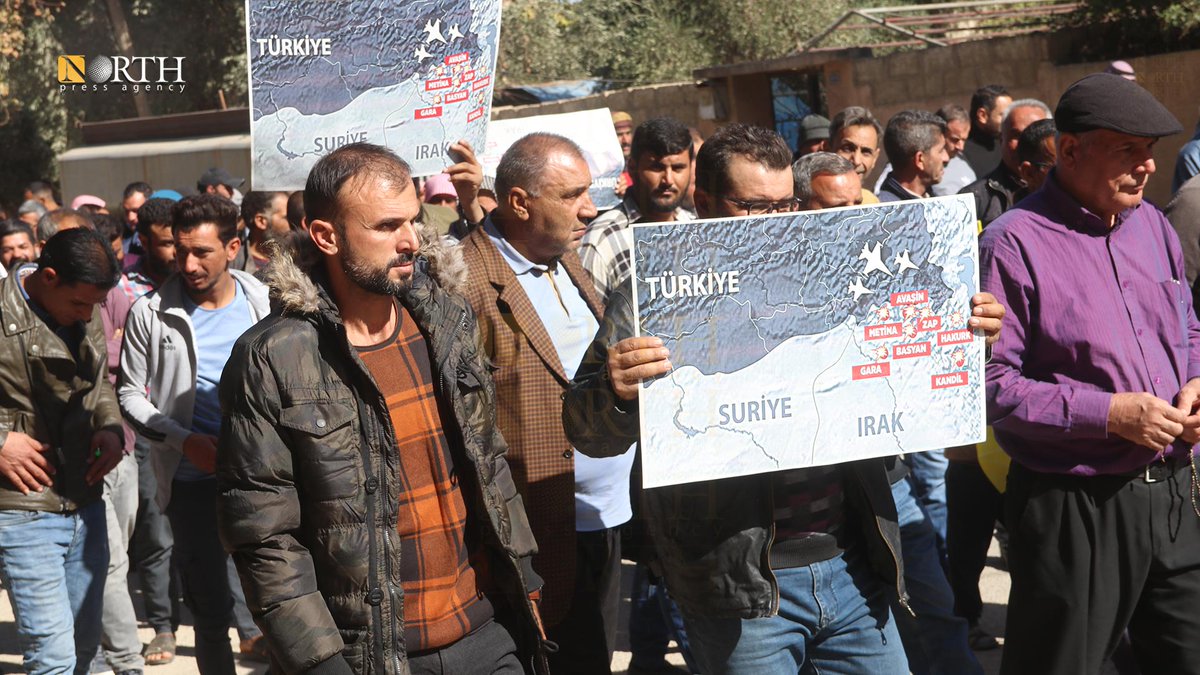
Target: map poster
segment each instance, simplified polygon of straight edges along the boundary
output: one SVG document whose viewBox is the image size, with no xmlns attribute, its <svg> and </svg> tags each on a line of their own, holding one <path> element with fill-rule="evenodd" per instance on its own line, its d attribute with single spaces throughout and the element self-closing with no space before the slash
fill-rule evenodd
<svg viewBox="0 0 1200 675">
<path fill-rule="evenodd" d="M 975 206 L 969 194 L 949 197 L 808 212 L 681 223 L 635 224 L 635 308 L 640 334 L 659 336 L 671 352 L 672 373 L 644 384 L 640 396 L 643 484 L 647 488 L 917 452 L 985 440 L 984 339 L 967 328 L 971 299 L 979 287 Z"/>
<path fill-rule="evenodd" d="M 625 159 L 613 128 L 610 111 L 606 108 L 576 112 L 492 121 L 488 129 L 486 149 L 479 157 L 485 175 L 493 177 L 501 156 L 515 141 L 530 133 L 538 131 L 552 133 L 567 137 L 579 145 L 588 163 L 593 180 L 589 193 L 597 209 L 603 211 L 614 207 L 621 202 L 615 191 L 625 166 Z"/>
<path fill-rule="evenodd" d="M 355 141 L 387 145 L 409 163 L 415 176 L 434 175 L 455 162 L 446 150 L 455 140 L 466 139 L 476 149 L 483 147 L 491 104 L 500 22 L 500 0 L 247 0 L 247 42 L 249 62 L 252 150 L 252 185 L 254 190 L 294 190 L 303 188 L 310 168 L 326 153 Z"/>
</svg>

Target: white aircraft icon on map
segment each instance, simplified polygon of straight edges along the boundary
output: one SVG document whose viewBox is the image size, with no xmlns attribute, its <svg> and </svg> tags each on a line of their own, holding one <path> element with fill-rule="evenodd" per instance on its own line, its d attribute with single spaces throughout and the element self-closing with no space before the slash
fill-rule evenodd
<svg viewBox="0 0 1200 675">
<path fill-rule="evenodd" d="M 892 273 L 882 260 L 882 243 L 876 242 L 874 249 L 870 249 L 865 243 L 858 259 L 867 261 L 866 267 L 862 274 L 865 276 L 869 275 L 873 270 L 878 270 L 892 277 Z"/>
<path fill-rule="evenodd" d="M 896 256 L 894 263 L 898 265 L 897 273 L 901 273 L 906 269 L 911 269 L 916 270 L 920 268 L 911 262 L 909 251 L 906 250 Z"/>
<path fill-rule="evenodd" d="M 873 292 L 862 284 L 862 277 L 856 277 L 854 282 L 849 286 L 848 290 L 854 293 L 854 300 L 856 301 L 863 295 L 872 293 Z"/>
<path fill-rule="evenodd" d="M 427 43 L 437 40 L 447 44 L 447 39 L 443 36 L 440 25 L 441 21 L 439 19 L 433 22 L 427 20 L 426 26 L 423 30 L 427 33 L 426 42 Z"/>
<path fill-rule="evenodd" d="M 416 48 L 415 52 L 415 56 L 419 59 L 419 62 L 432 57 L 430 53 L 425 50 L 424 45 L 421 45 Z"/>
<path fill-rule="evenodd" d="M 463 36 L 457 24 L 455 24 L 450 30 L 449 34 L 451 40 L 461 39 Z"/>
</svg>

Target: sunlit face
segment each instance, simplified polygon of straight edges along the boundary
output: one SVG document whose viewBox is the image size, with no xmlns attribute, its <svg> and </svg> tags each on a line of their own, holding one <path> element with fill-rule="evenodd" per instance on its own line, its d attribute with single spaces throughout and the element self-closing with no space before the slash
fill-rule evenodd
<svg viewBox="0 0 1200 675">
<path fill-rule="evenodd" d="M 124 221 L 131 227 L 136 227 L 137 223 L 137 210 L 146 200 L 146 195 L 135 191 L 128 197 L 123 200 L 121 205 Z"/>
<path fill-rule="evenodd" d="M 630 157 L 633 134 L 633 127 L 629 122 L 624 122 L 614 126 L 618 141 L 624 156 L 627 160 Z"/>
<path fill-rule="evenodd" d="M 980 124 L 981 128 L 993 137 L 999 137 L 1001 130 L 1001 124 L 1007 111 L 1013 100 L 1010 96 L 1002 95 L 996 98 L 993 108 L 989 111 L 982 108 L 976 111 L 977 120 Z"/>
<path fill-rule="evenodd" d="M 207 223 L 186 231 L 174 231 L 174 247 L 176 267 L 182 278 L 187 292 L 194 297 L 201 296 L 210 291 L 227 276 L 229 264 L 235 259 L 241 241 L 236 237 L 223 244 L 220 239 L 218 225 Z"/>
<path fill-rule="evenodd" d="M 811 184 L 812 196 L 804 206 L 804 210 L 813 210 L 846 206 L 861 204 L 862 198 L 861 181 L 856 171 L 843 174 L 819 174 L 812 177 Z"/>
<path fill-rule="evenodd" d="M 1023 106 L 1012 109 L 1002 126 L 1002 160 L 1014 172 L 1019 164 L 1017 149 L 1021 133 L 1033 122 L 1045 119 L 1046 115 L 1042 108 L 1031 106 Z"/>
<path fill-rule="evenodd" d="M 0 264 L 7 268 L 16 260 L 21 260 L 27 262 L 33 261 L 36 257 L 34 245 L 27 233 L 17 232 L 0 238 Z"/>
<path fill-rule="evenodd" d="M 632 168 L 634 198 L 640 209 L 647 212 L 660 213 L 669 213 L 678 208 L 687 194 L 692 175 L 692 159 L 687 150 L 672 155 L 658 156 L 645 151 L 638 157 Z"/>
<path fill-rule="evenodd" d="M 520 243 L 531 255 L 534 262 L 545 263 L 559 257 L 568 251 L 577 248 L 586 230 L 586 222 L 598 214 L 588 192 L 592 179 L 587 163 L 582 157 L 562 150 L 554 150 L 548 154 L 540 188 L 527 198 L 527 216 L 519 232 L 506 232 L 506 238 Z"/>
<path fill-rule="evenodd" d="M 145 254 L 141 259 L 145 262 L 152 276 L 159 278 L 165 277 L 173 271 L 175 258 L 175 242 L 170 224 L 154 224 L 149 226 L 148 236 L 142 238 L 142 244 Z"/>
<path fill-rule="evenodd" d="M 855 125 L 841 128 L 836 139 L 831 139 L 833 146 L 833 152 L 853 163 L 860 178 L 864 177 L 873 170 L 878 158 L 879 144 L 879 137 L 873 125 Z"/>
<path fill-rule="evenodd" d="M 944 136 L 939 136 L 928 153 L 922 153 L 923 163 L 924 165 L 922 171 L 929 185 L 935 185 L 943 179 L 945 165 L 949 162 L 950 157 L 946 149 L 946 144 Z"/>
<path fill-rule="evenodd" d="M 1062 133 L 1058 153 L 1057 174 L 1074 197 L 1091 212 L 1103 218 L 1109 218 L 1141 203 L 1148 180 L 1156 169 L 1152 150 L 1158 139 L 1128 135 L 1105 129 L 1098 129 L 1079 134 Z"/>
<path fill-rule="evenodd" d="M 963 150 L 970 131 L 970 123 L 966 120 L 954 120 L 947 122 L 947 128 L 945 134 L 947 153 L 951 159 L 958 156 Z"/>
<path fill-rule="evenodd" d="M 1023 161 L 1018 170 L 1018 174 L 1029 192 L 1034 192 L 1041 188 L 1051 168 L 1055 165 L 1057 157 L 1056 143 L 1054 136 L 1049 136 L 1041 143 L 1038 161 L 1034 162 Z"/>
<path fill-rule="evenodd" d="M 411 181 L 402 181 L 398 186 L 385 177 L 368 175 L 362 179 L 344 186 L 338 200 L 343 203 L 337 233 L 337 259 L 347 278 L 363 290 L 378 295 L 397 295 L 410 285 L 420 244 L 415 224 L 420 212 L 420 201 Z"/>
<path fill-rule="evenodd" d="M 749 158 L 742 156 L 733 156 L 727 165 L 728 177 L 728 187 L 723 195 L 710 195 L 698 187 L 695 194 L 697 211 L 700 218 L 713 218 L 743 216 L 748 214 L 743 204 L 750 202 L 761 203 L 771 202 L 778 203 L 792 199 L 794 194 L 793 174 L 790 167 L 779 170 L 773 170 Z"/>
</svg>

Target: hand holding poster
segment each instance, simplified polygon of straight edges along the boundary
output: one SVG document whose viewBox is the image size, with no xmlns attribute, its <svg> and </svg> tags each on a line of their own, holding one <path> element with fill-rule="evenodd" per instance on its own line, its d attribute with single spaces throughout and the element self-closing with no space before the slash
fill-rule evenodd
<svg viewBox="0 0 1200 675">
<path fill-rule="evenodd" d="M 613 128 L 610 111 L 606 108 L 577 112 L 493 121 L 489 125 L 485 150 L 479 156 L 485 175 L 493 177 L 501 156 L 514 142 L 532 132 L 547 132 L 565 136 L 579 145 L 583 152 L 592 176 L 592 185 L 589 191 L 592 200 L 598 209 L 603 210 L 616 206 L 620 201 L 615 189 L 625 166 L 625 159 Z"/>
<path fill-rule="evenodd" d="M 323 154 L 352 142 L 370 142 L 390 147 L 409 163 L 415 175 L 433 175 L 454 163 L 445 150 L 453 142 L 464 138 L 476 148 L 483 148 L 490 111 L 500 23 L 500 0 L 438 0 L 417 3 L 380 0 L 247 0 L 253 176 L 254 190 L 293 190 L 303 188 L 309 170 Z"/>
<path fill-rule="evenodd" d="M 961 196 L 811 212 L 662 224 L 635 224 L 635 303 L 640 334 L 659 336 L 671 353 L 672 373 L 644 384 L 639 394 L 644 488 L 922 451 L 983 441 L 985 427 L 984 340 L 967 329 L 971 298 L 978 290 L 978 253 L 973 199 Z"/>
</svg>

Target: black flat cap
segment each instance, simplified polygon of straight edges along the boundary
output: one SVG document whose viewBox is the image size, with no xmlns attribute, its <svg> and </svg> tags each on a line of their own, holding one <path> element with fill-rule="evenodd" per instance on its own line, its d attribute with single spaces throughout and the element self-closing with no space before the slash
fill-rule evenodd
<svg viewBox="0 0 1200 675">
<path fill-rule="evenodd" d="M 225 168 L 215 167 L 206 171 L 199 179 L 198 184 L 202 186 L 210 186 L 223 185 L 236 188 L 241 186 L 245 182 L 245 178 L 236 177 L 232 176 Z"/>
<path fill-rule="evenodd" d="M 1161 137 L 1181 133 L 1183 128 L 1179 121 L 1143 87 L 1118 75 L 1106 73 L 1096 73 L 1075 81 L 1063 94 L 1054 113 L 1055 123 L 1059 132 L 1076 133 L 1099 129 L 1107 129 L 1125 134 L 1142 137 Z"/>
</svg>

